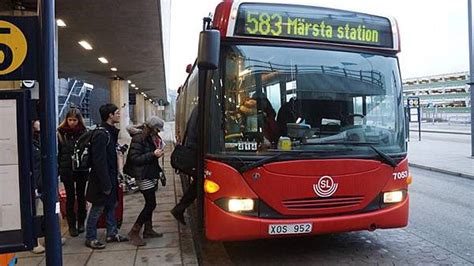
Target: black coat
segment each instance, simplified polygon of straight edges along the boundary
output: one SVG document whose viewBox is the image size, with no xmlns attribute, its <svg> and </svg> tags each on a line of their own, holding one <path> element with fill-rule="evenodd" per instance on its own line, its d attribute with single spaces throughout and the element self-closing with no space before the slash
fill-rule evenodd
<svg viewBox="0 0 474 266">
<path fill-rule="evenodd" d="M 105 130 L 96 130 L 92 138 L 91 145 L 91 170 L 89 176 L 89 183 L 87 187 L 86 196 L 87 201 L 97 205 L 103 205 L 106 203 L 113 204 L 117 201 L 118 185 L 117 143 L 119 130 L 113 126 L 103 123 L 101 126 L 105 128 Z M 109 133 L 107 135 L 106 129 Z"/>
<path fill-rule="evenodd" d="M 151 137 L 144 138 L 142 134 L 135 134 L 132 139 L 128 153 L 126 165 L 124 169 L 127 174 L 133 177 L 140 179 L 147 179 L 151 180 L 159 178 L 159 173 L 163 171 L 159 165 L 158 158 L 154 155 L 154 151 L 156 147 Z"/>
<path fill-rule="evenodd" d="M 86 132 L 86 129 L 80 130 L 76 132 L 68 132 L 60 128 L 58 131 L 58 154 L 57 158 L 58 162 L 58 171 L 62 181 L 66 179 L 72 178 L 73 174 L 72 169 L 72 157 L 74 150 L 74 146 L 77 140 L 81 136 Z M 85 175 L 76 175 L 82 177 Z"/>
</svg>

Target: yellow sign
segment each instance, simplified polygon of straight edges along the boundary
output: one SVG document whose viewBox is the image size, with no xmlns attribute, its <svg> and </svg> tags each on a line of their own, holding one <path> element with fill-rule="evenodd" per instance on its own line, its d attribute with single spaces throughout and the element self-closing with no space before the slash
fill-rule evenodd
<svg viewBox="0 0 474 266">
<path fill-rule="evenodd" d="M 27 55 L 28 46 L 26 38 L 22 31 L 16 26 L 9 22 L 0 19 L 0 75 L 6 75 L 13 72 L 20 67 L 23 63 Z"/>
</svg>

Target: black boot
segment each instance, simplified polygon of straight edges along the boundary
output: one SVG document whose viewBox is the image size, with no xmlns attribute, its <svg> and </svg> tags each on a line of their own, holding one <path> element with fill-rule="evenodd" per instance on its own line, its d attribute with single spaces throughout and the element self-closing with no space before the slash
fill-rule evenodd
<svg viewBox="0 0 474 266">
<path fill-rule="evenodd" d="M 68 225 L 69 229 L 68 230 L 71 237 L 77 237 L 78 235 L 78 231 L 76 225 L 76 220 L 74 216 L 72 215 L 68 215 L 67 219 L 68 221 Z"/>
<path fill-rule="evenodd" d="M 150 238 L 161 237 L 164 235 L 161 233 L 159 233 L 153 230 L 152 222 L 150 221 L 146 222 L 145 221 L 143 235 L 144 240 L 146 238 Z"/>
<path fill-rule="evenodd" d="M 69 228 L 68 230 L 71 237 L 77 237 L 79 234 L 77 229 L 75 228 L 77 227 L 69 227 Z"/>
<path fill-rule="evenodd" d="M 79 234 L 85 232 L 85 221 L 87 217 L 87 213 L 85 209 L 83 211 L 79 211 L 78 209 L 77 224 L 77 230 Z"/>
<path fill-rule="evenodd" d="M 85 227 L 84 222 L 78 222 L 77 230 L 79 234 L 83 233 L 85 231 Z"/>
<path fill-rule="evenodd" d="M 180 222 L 181 224 L 186 225 L 186 223 L 184 217 L 184 213 L 185 209 L 180 206 L 182 205 L 178 204 L 170 211 L 173 216 L 174 216 L 176 220 Z"/>
</svg>

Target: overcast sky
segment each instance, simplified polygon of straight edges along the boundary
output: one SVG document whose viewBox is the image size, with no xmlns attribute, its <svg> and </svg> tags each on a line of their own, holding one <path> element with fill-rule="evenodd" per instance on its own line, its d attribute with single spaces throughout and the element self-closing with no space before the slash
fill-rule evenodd
<svg viewBox="0 0 474 266">
<path fill-rule="evenodd" d="M 406 78 L 463 71 L 469 71 L 467 0 L 434 1 L 430 0 L 335 0 L 299 0 L 298 2 L 314 5 L 320 4 L 336 8 L 366 12 L 372 14 L 393 16 L 398 20 L 401 37 L 401 45 L 402 51 L 399 55 L 402 77 Z M 185 71 L 186 65 L 194 62 L 197 55 L 198 34 L 202 27 L 202 18 L 212 12 L 221 0 L 173 0 L 171 4 L 172 13 L 171 20 L 171 57 L 170 90 L 176 90 L 184 82 L 187 75 Z"/>
</svg>

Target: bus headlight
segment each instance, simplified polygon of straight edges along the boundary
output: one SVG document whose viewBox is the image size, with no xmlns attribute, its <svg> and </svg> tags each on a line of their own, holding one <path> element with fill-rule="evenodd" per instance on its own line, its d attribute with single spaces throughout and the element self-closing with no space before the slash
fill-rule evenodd
<svg viewBox="0 0 474 266">
<path fill-rule="evenodd" d="M 254 209 L 254 200 L 252 199 L 229 199 L 228 204 L 228 209 L 230 212 L 234 212 L 251 211 Z"/>
<path fill-rule="evenodd" d="M 386 203 L 397 203 L 402 201 L 403 199 L 403 191 L 392 191 L 390 192 L 385 192 L 383 195 L 383 202 Z"/>
</svg>

